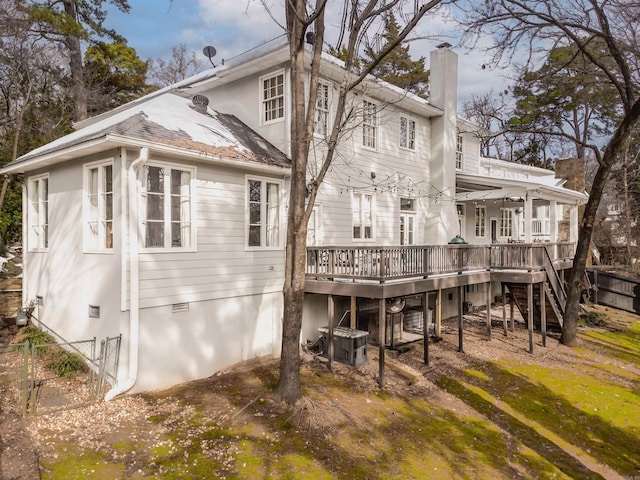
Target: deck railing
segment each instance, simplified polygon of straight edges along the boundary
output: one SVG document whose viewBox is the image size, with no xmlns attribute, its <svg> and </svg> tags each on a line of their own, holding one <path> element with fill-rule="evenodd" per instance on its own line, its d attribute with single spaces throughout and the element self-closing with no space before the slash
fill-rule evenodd
<svg viewBox="0 0 640 480">
<path fill-rule="evenodd" d="M 496 269 L 539 270 L 544 268 L 546 255 L 545 250 L 552 259 L 568 259 L 573 257 L 574 244 L 570 243 L 516 244 L 466 245 L 408 246 L 379 247 L 353 246 L 307 247 L 307 277 L 316 279 L 320 278 L 386 281 L 411 277 L 427 277 L 435 275 L 460 273 Z"/>
</svg>

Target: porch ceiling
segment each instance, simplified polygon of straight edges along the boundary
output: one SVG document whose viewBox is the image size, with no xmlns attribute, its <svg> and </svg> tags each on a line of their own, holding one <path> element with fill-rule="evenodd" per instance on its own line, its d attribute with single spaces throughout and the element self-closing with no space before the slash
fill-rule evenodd
<svg viewBox="0 0 640 480">
<path fill-rule="evenodd" d="M 464 185 L 465 191 L 460 191 L 456 193 L 456 201 L 476 201 L 506 199 L 523 199 L 528 195 L 535 199 L 540 199 L 550 201 L 554 200 L 560 203 L 567 204 L 581 204 L 586 202 L 587 198 L 587 194 L 557 186 L 519 180 L 489 179 L 484 178 L 479 182 L 475 182 L 478 188 L 473 191 L 469 191 L 474 183 L 473 178 L 466 178 L 467 176 L 459 175 L 457 178 L 457 184 Z M 490 184 L 492 186 L 487 189 Z"/>
</svg>

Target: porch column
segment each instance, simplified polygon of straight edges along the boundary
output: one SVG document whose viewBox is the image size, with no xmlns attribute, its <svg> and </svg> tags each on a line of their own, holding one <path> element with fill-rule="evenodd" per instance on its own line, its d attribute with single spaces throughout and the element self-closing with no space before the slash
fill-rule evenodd
<svg viewBox="0 0 640 480">
<path fill-rule="evenodd" d="M 333 330 L 335 323 L 335 301 L 333 295 L 328 295 L 328 368 L 331 372 L 332 368 L 332 364 L 334 353 Z"/>
<path fill-rule="evenodd" d="M 549 239 L 552 245 L 552 249 L 554 249 L 550 252 L 552 255 L 552 260 L 555 260 L 558 256 L 557 246 L 556 242 L 558 241 L 558 234 L 557 211 L 557 200 L 551 200 L 549 207 L 550 222 L 549 231 Z"/>
<path fill-rule="evenodd" d="M 511 331 L 514 332 L 515 330 L 515 321 L 514 314 L 515 306 L 514 299 L 513 295 L 510 295 L 510 313 L 511 327 Z"/>
<path fill-rule="evenodd" d="M 570 224 L 569 241 L 573 243 L 577 243 L 578 233 L 578 224 L 579 218 L 578 205 L 570 205 Z"/>
<path fill-rule="evenodd" d="M 533 210 L 532 199 L 532 195 L 528 192 L 525 197 L 524 206 L 524 243 L 532 243 L 532 214 Z"/>
<path fill-rule="evenodd" d="M 384 389 L 384 377 L 385 355 L 386 329 L 386 302 L 384 298 L 379 300 L 378 328 L 379 346 L 379 387 Z"/>
</svg>

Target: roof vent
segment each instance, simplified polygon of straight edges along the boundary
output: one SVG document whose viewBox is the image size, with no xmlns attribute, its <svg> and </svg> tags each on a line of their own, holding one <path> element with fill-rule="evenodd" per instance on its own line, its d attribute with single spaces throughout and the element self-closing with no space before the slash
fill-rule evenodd
<svg viewBox="0 0 640 480">
<path fill-rule="evenodd" d="M 207 111 L 207 107 L 209 103 L 209 99 L 206 96 L 202 95 L 196 95 L 192 98 L 192 102 L 196 110 L 200 113 L 206 113 Z"/>
</svg>

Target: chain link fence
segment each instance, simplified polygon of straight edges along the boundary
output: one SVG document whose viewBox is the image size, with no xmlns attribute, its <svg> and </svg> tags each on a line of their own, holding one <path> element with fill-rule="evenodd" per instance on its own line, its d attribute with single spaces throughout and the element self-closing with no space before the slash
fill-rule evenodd
<svg viewBox="0 0 640 480">
<path fill-rule="evenodd" d="M 25 343 L 6 345 L 0 345 L 0 389 L 17 389 L 16 395 L 19 399 L 23 415 L 41 415 L 89 405 L 102 398 L 111 385 L 115 384 L 118 370 L 121 336 L 107 338 L 101 341 L 98 352 L 96 338 L 73 342 L 65 341 L 61 336 L 37 322 L 37 326 L 57 339 L 56 343 L 36 344 Z"/>
</svg>

